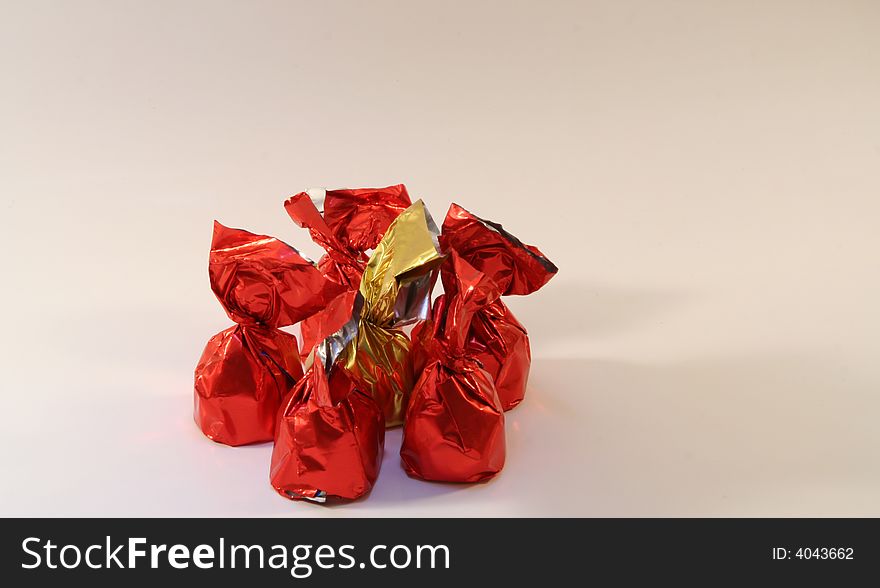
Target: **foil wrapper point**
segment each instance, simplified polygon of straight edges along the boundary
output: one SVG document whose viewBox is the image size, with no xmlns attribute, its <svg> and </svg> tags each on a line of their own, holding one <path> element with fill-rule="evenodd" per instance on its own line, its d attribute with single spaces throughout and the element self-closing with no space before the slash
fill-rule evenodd
<svg viewBox="0 0 880 588">
<path fill-rule="evenodd" d="M 523 243 L 504 229 L 502 225 L 479 218 L 456 204 L 452 204 L 443 223 L 440 239 L 442 248 L 456 251 L 459 256 L 496 283 L 501 295 L 527 295 L 539 289 L 557 273 L 558 269 L 538 248 Z M 483 365 L 493 379 L 504 410 L 509 410 L 522 401 L 526 391 L 531 360 L 529 338 L 526 330 L 504 303 L 499 299 L 482 308 L 474 315 L 467 345 L 471 355 Z M 455 277 L 451 272 L 442 272 L 443 288 L 454 287 Z"/>
<path fill-rule="evenodd" d="M 501 295 L 497 283 L 470 265 L 453 250 L 443 265 L 445 293 L 435 301 L 432 321 L 419 324 L 413 331 L 415 360 L 422 368 L 421 375 L 414 387 L 406 415 L 400 453 L 403 466 L 409 475 L 420 479 L 449 482 L 478 482 L 495 476 L 503 467 L 505 460 L 504 412 L 492 378 L 473 355 L 469 346 L 473 318 Z"/>
<path fill-rule="evenodd" d="M 209 263 L 209 276 L 212 289 L 229 316 L 236 324 L 211 338 L 202 353 L 194 373 L 194 419 L 205 435 L 215 441 L 232 446 L 273 440 L 276 418 L 282 399 L 301 377 L 303 372 L 295 337 L 278 328 L 294 324 L 320 310 L 342 290 L 339 285 L 326 279 L 315 266 L 290 246 L 275 238 L 226 227 L 215 221 Z"/>
</svg>

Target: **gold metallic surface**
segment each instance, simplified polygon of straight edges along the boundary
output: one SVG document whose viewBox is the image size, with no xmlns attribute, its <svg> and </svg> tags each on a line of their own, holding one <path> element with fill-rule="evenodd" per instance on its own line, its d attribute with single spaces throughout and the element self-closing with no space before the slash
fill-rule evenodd
<svg viewBox="0 0 880 588">
<path fill-rule="evenodd" d="M 369 391 L 383 410 L 387 427 L 402 424 L 407 400 L 414 384 L 409 338 L 396 324 L 395 308 L 402 282 L 414 276 L 435 271 L 442 258 L 435 235 L 432 231 L 433 223 L 423 203 L 420 199 L 400 214 L 390 226 L 372 254 L 363 273 L 360 289 L 364 302 L 356 342 L 345 350 L 341 357 L 342 364 L 363 387 Z"/>
</svg>

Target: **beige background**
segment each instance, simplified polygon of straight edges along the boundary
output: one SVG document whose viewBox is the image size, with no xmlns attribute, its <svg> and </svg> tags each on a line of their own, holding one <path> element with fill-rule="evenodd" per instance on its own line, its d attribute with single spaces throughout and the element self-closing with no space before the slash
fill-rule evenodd
<svg viewBox="0 0 880 588">
<path fill-rule="evenodd" d="M 286 515 L 290 516 L 531 515 L 643 516 L 668 515 L 880 515 L 880 311 L 880 4 L 868 1 L 482 2 L 13 2 L 0 2 L 0 227 L 3 237 L 0 515 Z M 534 361 L 530 396 L 508 419 L 509 451 L 507 469 L 492 483 L 469 487 L 427 484 L 405 478 L 397 462 L 399 433 L 391 432 L 380 482 L 369 499 L 334 510 L 284 501 L 267 485 L 269 446 L 230 449 L 207 442 L 190 420 L 192 369 L 208 337 L 230 324 L 208 288 L 206 269 L 212 219 L 281 237 L 315 254 L 280 208 L 285 195 L 305 188 L 383 185 L 402 181 L 441 218 L 452 199 L 544 249 L 561 271 L 541 293 L 509 302 L 532 333 Z"/>
</svg>

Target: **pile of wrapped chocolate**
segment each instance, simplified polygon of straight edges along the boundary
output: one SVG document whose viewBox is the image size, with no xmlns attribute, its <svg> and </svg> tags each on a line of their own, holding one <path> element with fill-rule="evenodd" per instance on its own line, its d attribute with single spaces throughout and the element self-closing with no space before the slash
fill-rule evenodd
<svg viewBox="0 0 880 588">
<path fill-rule="evenodd" d="M 469 483 L 492 479 L 505 464 L 505 412 L 520 403 L 526 390 L 531 355 L 527 333 L 502 300 L 502 296 L 530 294 L 543 286 L 558 270 L 537 248 L 523 243 L 498 225 L 453 204 L 439 230 L 421 199 L 413 203 L 403 185 L 377 189 L 349 189 L 297 194 L 283 203 L 288 214 L 325 252 L 316 264 L 283 241 L 215 223 L 209 261 L 210 286 L 235 325 L 211 337 L 195 369 L 195 421 L 209 439 L 232 446 L 274 441 L 269 477 L 273 487 L 286 498 L 321 502 L 358 499 L 370 492 L 378 476 L 383 455 L 386 427 L 402 426 L 401 464 L 409 476 L 423 480 Z M 431 300 L 439 274 L 444 293 Z M 298 324 L 299 338 L 283 329 Z"/>
</svg>

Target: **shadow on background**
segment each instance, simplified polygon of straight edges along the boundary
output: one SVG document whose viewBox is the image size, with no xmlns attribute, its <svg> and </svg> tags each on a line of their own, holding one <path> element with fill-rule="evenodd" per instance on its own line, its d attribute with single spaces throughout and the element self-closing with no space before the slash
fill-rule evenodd
<svg viewBox="0 0 880 588">
<path fill-rule="evenodd" d="M 535 340 L 552 344 L 580 339 L 615 335 L 639 328 L 650 322 L 656 321 L 685 304 L 692 295 L 687 293 L 670 290 L 651 289 L 637 290 L 605 284 L 567 281 L 551 281 L 541 290 L 526 297 L 509 296 L 504 299 Z"/>
</svg>

